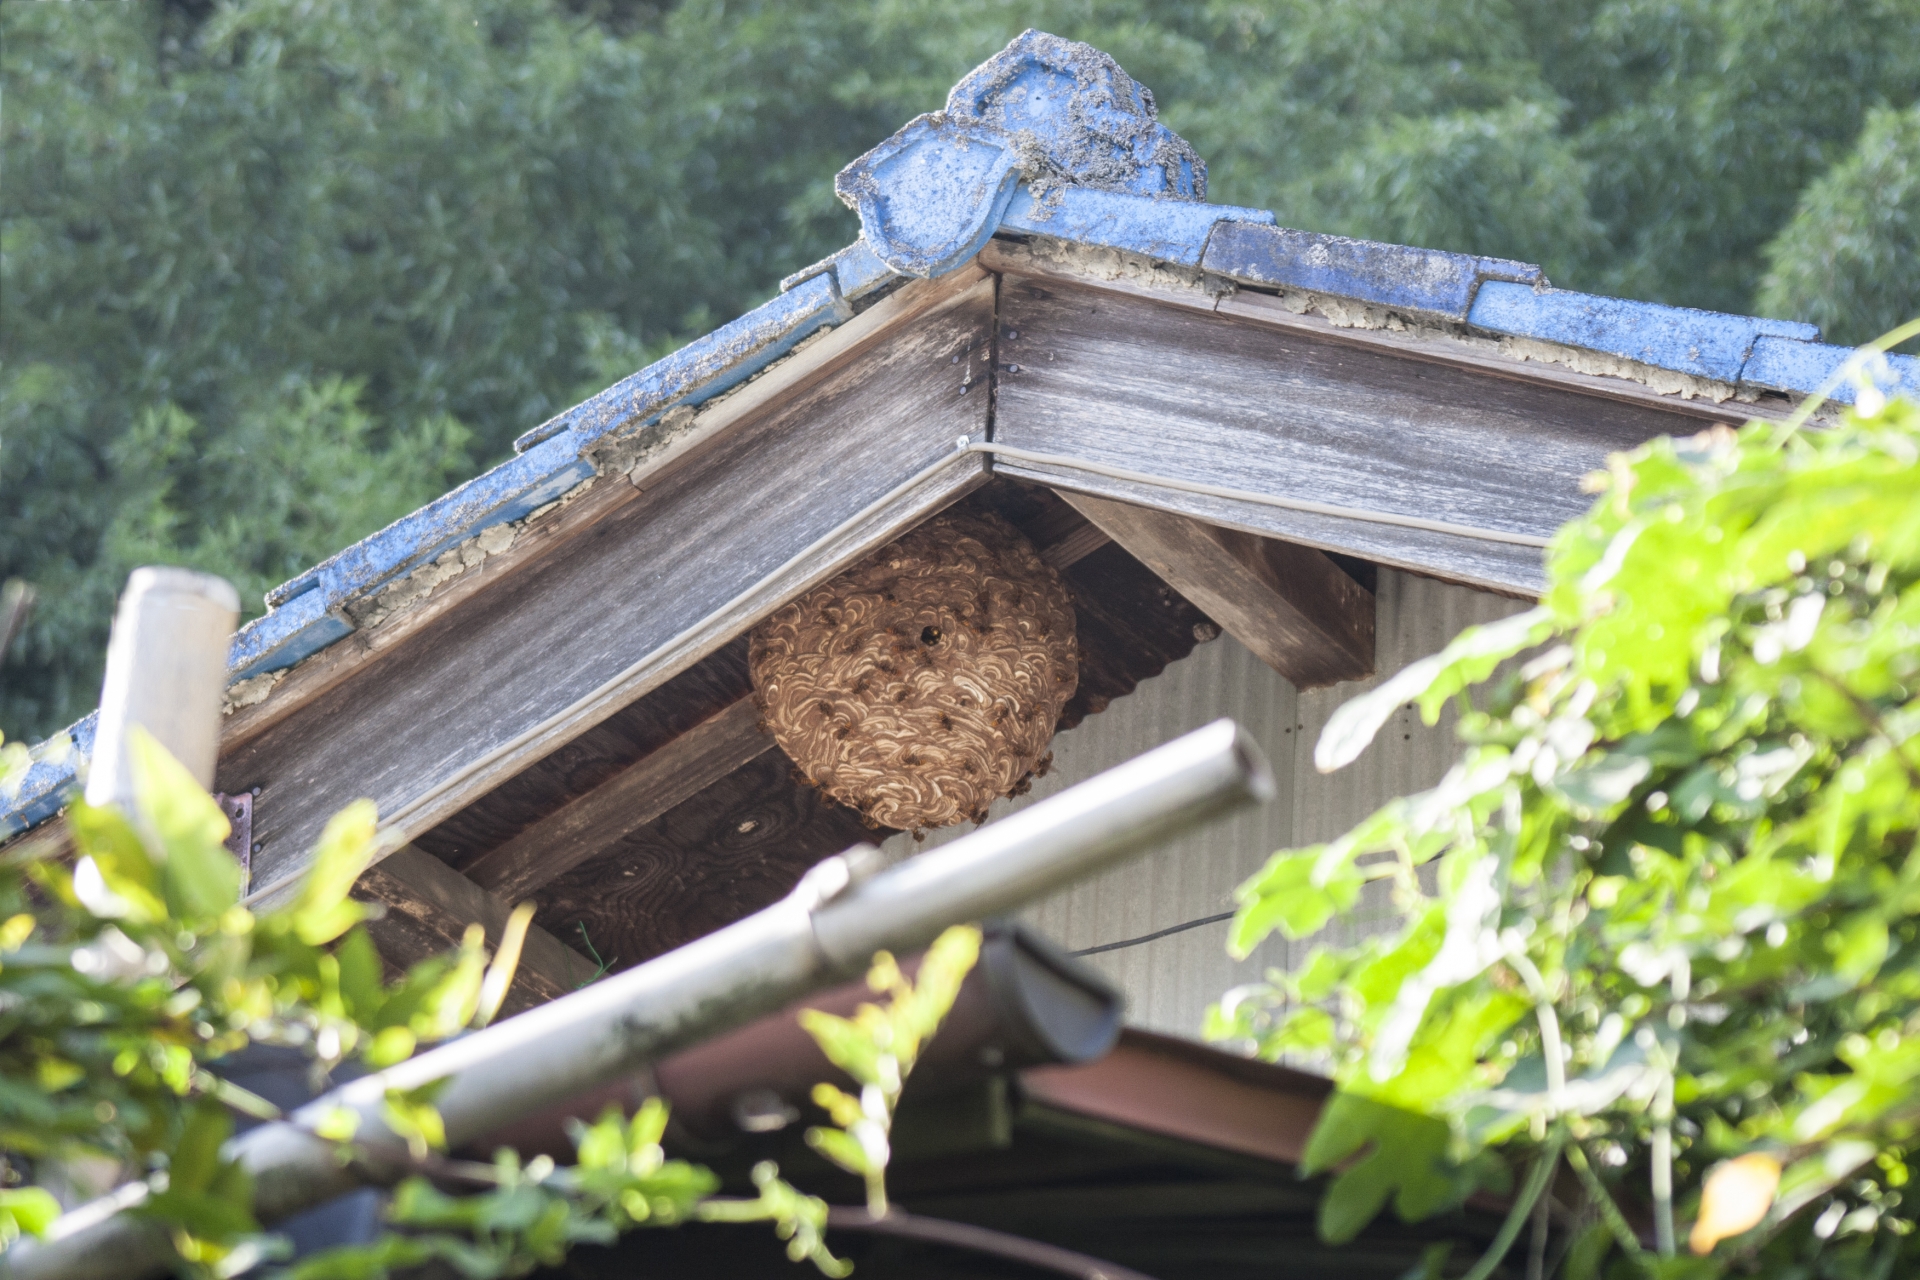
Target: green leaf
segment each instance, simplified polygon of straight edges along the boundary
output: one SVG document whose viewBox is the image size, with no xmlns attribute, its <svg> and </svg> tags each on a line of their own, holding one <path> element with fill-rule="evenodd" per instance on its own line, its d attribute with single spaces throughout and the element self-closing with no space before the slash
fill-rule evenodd
<svg viewBox="0 0 1920 1280">
<path fill-rule="evenodd" d="M 0 1248 L 9 1245 L 23 1233 L 40 1238 L 60 1215 L 60 1203 L 48 1192 L 38 1187 L 0 1189 Z"/>
<path fill-rule="evenodd" d="M 1833 964 L 1836 974 L 1854 984 L 1873 976 L 1886 958 L 1890 948 L 1890 934 L 1885 920 L 1873 915 L 1867 915 L 1854 920 L 1834 939 Z"/>
<path fill-rule="evenodd" d="M 313 861 L 295 901 L 286 911 L 297 937 L 310 946 L 322 945 L 340 936 L 365 916 L 364 908 L 347 897 L 378 849 L 377 813 L 372 800 L 355 801 L 330 818 L 313 852 Z"/>
<path fill-rule="evenodd" d="M 634 1114 L 628 1128 L 627 1141 L 629 1152 L 658 1147 L 662 1140 L 670 1117 L 670 1107 L 662 1097 L 654 1096 L 647 1099 Z"/>
<path fill-rule="evenodd" d="M 208 1241 L 228 1243 L 259 1232 L 260 1228 L 249 1209 L 218 1195 L 205 1192 L 185 1192 L 170 1188 L 166 1191 L 150 1195 L 134 1212 L 139 1217 L 180 1226 L 193 1236 Z"/>
<path fill-rule="evenodd" d="M 626 1169 L 629 1149 L 625 1135 L 625 1118 L 618 1105 L 610 1105 L 602 1111 L 600 1119 L 590 1126 L 574 1122 L 573 1135 L 578 1166 L 588 1169 Z"/>
<path fill-rule="evenodd" d="M 1600 1280 L 1601 1264 L 1614 1245 L 1612 1230 L 1605 1221 L 1596 1220 L 1578 1235 L 1568 1250 L 1564 1267 L 1565 1280 Z"/>
<path fill-rule="evenodd" d="M 1553 784 L 1571 805 L 1579 809 L 1598 812 L 1608 810 L 1625 800 L 1652 773 L 1653 763 L 1643 755 L 1614 752 L 1560 774 L 1553 779 Z"/>
<path fill-rule="evenodd" d="M 1472 1191 L 1472 1180 L 1448 1164 L 1446 1156 L 1450 1134 L 1446 1123 L 1340 1089 L 1327 1102 L 1303 1153 L 1302 1171 L 1310 1175 L 1341 1167 L 1320 1202 L 1319 1229 L 1323 1240 L 1337 1244 L 1352 1240 L 1392 1200 L 1402 1220 L 1418 1221 L 1459 1203 Z"/>
<path fill-rule="evenodd" d="M 450 1082 L 450 1076 L 410 1090 L 388 1089 L 383 1097 L 382 1118 L 395 1135 L 406 1141 L 415 1159 L 425 1159 L 430 1152 L 444 1149 L 446 1144 L 445 1124 L 434 1103 Z"/>
<path fill-rule="evenodd" d="M 362 1025 L 372 1025 L 386 998 L 383 963 L 365 927 L 354 926 L 341 940 L 334 953 L 339 963 L 339 989 L 348 1013 Z"/>
<path fill-rule="evenodd" d="M 97 899 L 84 887 L 86 877 L 82 868 L 76 868 L 75 889 L 89 909 L 100 918 L 123 918 L 144 924 L 165 919 L 169 911 L 163 897 L 159 870 L 127 818 L 111 807 L 95 807 L 78 800 L 68 808 L 68 820 L 79 853 L 94 867 L 107 894 Z"/>
<path fill-rule="evenodd" d="M 1298 851 L 1282 851 L 1272 856 L 1261 872 L 1244 884 L 1237 893 L 1243 903 L 1233 921 L 1228 944 L 1230 954 L 1243 959 L 1276 928 L 1292 940 L 1317 932 L 1336 914 L 1352 908 L 1365 882 L 1365 875 L 1337 848 L 1321 845 Z"/>
<path fill-rule="evenodd" d="M 231 830 L 224 813 L 190 773 L 145 729 L 137 725 L 130 727 L 127 743 L 135 786 L 136 804 L 162 851 L 161 879 L 172 915 L 184 923 L 211 921 L 238 902 L 241 883 L 240 865 L 222 845 Z"/>
<path fill-rule="evenodd" d="M 814 1039 L 828 1059 L 862 1084 L 879 1083 L 881 1048 L 875 1044 L 869 1031 L 856 1021 L 809 1009 L 798 1014 L 800 1024 Z"/>
<path fill-rule="evenodd" d="M 404 1180 L 396 1187 L 388 1216 L 390 1221 L 411 1227 L 471 1230 L 480 1227 L 489 1207 L 480 1196 L 451 1196 L 441 1192 L 423 1178 L 415 1176 Z"/>
<path fill-rule="evenodd" d="M 58 1093 L 82 1081 L 86 1076 L 86 1069 L 79 1064 L 46 1053 L 33 1063 L 33 1080 L 40 1090 L 49 1094 Z"/>
<path fill-rule="evenodd" d="M 169 1186 L 171 1190 L 186 1193 L 201 1193 L 211 1187 L 220 1169 L 220 1148 L 232 1134 L 232 1120 L 226 1108 L 209 1099 L 202 1099 L 188 1112 L 185 1126 L 169 1165 Z"/>
<path fill-rule="evenodd" d="M 809 1146 L 846 1171 L 863 1177 L 872 1171 L 866 1151 L 853 1136 L 841 1130 L 815 1126 L 806 1130 L 805 1139 Z"/>
<path fill-rule="evenodd" d="M 1464 688 L 1485 678 L 1499 663 L 1551 637 L 1556 627 L 1553 611 L 1540 606 L 1499 621 L 1465 629 L 1439 653 L 1412 663 L 1371 690 L 1343 704 L 1329 719 L 1315 747 L 1314 762 L 1320 772 L 1333 772 L 1356 759 L 1397 709 L 1417 699 L 1427 724 L 1435 723 L 1440 705 Z"/>
<path fill-rule="evenodd" d="M 362 1057 L 368 1066 L 377 1070 L 394 1065 L 411 1058 L 417 1045 L 417 1038 L 408 1026 L 389 1026 L 375 1033 L 366 1044 Z"/>
<path fill-rule="evenodd" d="M 415 1237 L 387 1234 L 371 1244 L 344 1246 L 323 1250 L 299 1261 L 285 1273 L 288 1280 L 383 1280 L 394 1271 L 412 1269 L 436 1257 L 432 1244 Z"/>
</svg>

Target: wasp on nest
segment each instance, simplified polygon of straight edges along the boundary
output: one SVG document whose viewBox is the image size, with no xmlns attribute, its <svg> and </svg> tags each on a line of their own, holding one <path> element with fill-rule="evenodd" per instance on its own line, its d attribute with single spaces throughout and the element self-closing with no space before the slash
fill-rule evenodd
<svg viewBox="0 0 1920 1280">
<path fill-rule="evenodd" d="M 1023 792 L 1052 759 L 1047 751 L 1062 708 L 1078 686 L 1075 617 L 1068 589 L 1021 534 L 998 515 L 951 512 L 934 517 L 854 568 L 778 610 L 753 630 L 749 652 L 750 674 L 764 724 L 809 783 L 879 826 L 918 831 L 985 817 L 993 799 Z"/>
</svg>

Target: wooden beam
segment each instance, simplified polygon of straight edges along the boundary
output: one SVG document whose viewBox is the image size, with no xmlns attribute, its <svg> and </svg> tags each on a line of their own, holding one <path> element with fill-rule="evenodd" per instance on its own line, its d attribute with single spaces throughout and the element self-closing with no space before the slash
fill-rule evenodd
<svg viewBox="0 0 1920 1280">
<path fill-rule="evenodd" d="M 1066 491 L 1063 498 L 1276 671 L 1303 689 L 1370 676 L 1374 665 L 1374 602 L 1371 594 L 1319 551 L 1216 526 L 1171 513 Z"/>
<path fill-rule="evenodd" d="M 1040 558 L 1057 571 L 1065 570 L 1107 544 L 1112 538 L 1107 532 L 1090 521 L 1080 523 L 1057 540 L 1041 546 L 1039 550 Z"/>
<path fill-rule="evenodd" d="M 751 697 L 740 700 L 656 750 L 590 792 L 569 803 L 478 859 L 465 873 L 472 881 L 509 901 L 518 901 L 602 852 L 621 839 L 775 746 L 772 738 L 759 728 L 759 713 Z"/>
<path fill-rule="evenodd" d="M 1621 399 L 1561 380 L 1538 381 L 1414 357 L 1405 352 L 1055 278 L 1009 275 L 1002 281 L 1000 365 L 995 394 L 994 442 L 1159 477 L 1543 539 L 1591 504 L 1579 481 L 1610 454 L 1664 433 L 1693 434 L 1704 425 L 1699 402 Z M 1198 494 L 1064 466 L 997 458 L 998 474 L 1173 512 L 1215 524 L 1513 594 L 1537 594 L 1543 585 L 1542 552 L 1536 547 Z"/>
<path fill-rule="evenodd" d="M 858 843 L 882 840 L 892 832 L 867 827 L 861 816 L 796 778 L 791 762 L 778 750 L 766 752 L 628 836 L 604 855 L 552 881 L 540 891 L 538 920 L 557 936 L 589 943 L 598 956 L 620 971 L 708 934 L 780 899 L 813 865 Z"/>
<path fill-rule="evenodd" d="M 996 283 L 982 272 L 960 272 L 929 285 L 940 301 L 777 396 L 753 387 L 715 412 L 718 425 L 678 461 L 672 475 L 468 597 L 459 600 L 224 756 L 216 784 L 228 793 L 261 786 L 255 809 L 255 884 L 283 883 L 300 870 L 327 817 L 355 797 L 371 797 L 393 828 L 408 837 L 429 830 L 530 765 L 725 645 L 771 611 L 987 481 L 989 465 L 977 455 L 955 460 L 913 489 L 876 504 L 929 464 L 953 456 L 956 437 L 983 438 L 988 424 L 989 393 L 978 377 L 992 333 Z"/>
<path fill-rule="evenodd" d="M 367 870 L 356 886 L 355 897 L 384 906 L 382 918 L 368 922 L 368 929 L 385 961 L 402 968 L 457 946 L 468 924 L 481 923 L 490 946 L 497 946 L 511 909 L 509 904 L 426 853 L 406 845 Z M 593 978 L 593 966 L 536 924 L 529 927 L 518 968 L 502 1013 L 514 1013 L 570 992 Z"/>
</svg>

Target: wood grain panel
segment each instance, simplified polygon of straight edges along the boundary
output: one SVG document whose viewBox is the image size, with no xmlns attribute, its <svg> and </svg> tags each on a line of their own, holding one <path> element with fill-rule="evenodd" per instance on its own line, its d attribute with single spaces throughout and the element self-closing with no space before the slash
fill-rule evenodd
<svg viewBox="0 0 1920 1280">
<path fill-rule="evenodd" d="M 1002 329 L 1020 335 L 1001 344 L 994 441 L 1179 479 L 1541 537 L 1587 506 L 1578 481 L 1612 452 L 1659 434 L 1699 430 L 1698 415 L 1489 374 L 1058 280 L 1008 277 L 1002 287 Z M 1541 552 L 1534 548 L 1279 509 L 1098 477 L 1088 473 L 1002 460 L 998 471 L 1064 488 L 1178 512 L 1218 524 L 1498 589 L 1536 593 L 1542 584 Z"/>
<path fill-rule="evenodd" d="M 792 776 L 793 766 L 782 752 L 768 752 L 621 840 L 599 857 L 548 883 L 538 895 L 542 905 L 536 919 L 551 932 L 578 946 L 583 923 L 593 948 L 617 970 L 633 966 L 759 910 L 784 895 L 811 865 L 866 839 L 876 843 L 892 832 L 869 830 L 856 812 L 839 806 Z"/>
<path fill-rule="evenodd" d="M 950 450 L 957 435 L 982 433 L 989 404 L 984 386 L 963 390 L 962 370 L 978 362 L 991 336 L 994 281 L 984 279 L 812 381 L 803 391 L 739 422 L 662 483 L 487 592 L 464 601 L 223 760 L 217 777 L 223 790 L 260 786 L 255 822 L 257 884 L 267 885 L 300 865 L 326 817 L 351 798 L 371 796 L 385 813 L 413 804 L 402 831 L 425 831 L 598 721 L 571 706 L 624 672 L 619 688 L 596 697 L 599 720 L 713 652 L 782 601 L 824 579 L 984 480 L 984 461 L 959 461 L 791 569 L 785 562 Z M 528 743 L 516 739 L 560 712 L 569 717 Z M 499 757 L 477 771 L 468 766 L 498 749 Z"/>
<path fill-rule="evenodd" d="M 413 843 L 463 872 L 484 856 L 570 802 L 585 795 L 709 717 L 747 695 L 751 687 L 746 665 L 747 637 L 740 637 L 524 770 L 431 831 L 416 837 Z"/>
<path fill-rule="evenodd" d="M 775 746 L 772 738 L 759 727 L 760 713 L 752 698 L 745 696 L 468 866 L 465 873 L 476 883 L 504 898 L 518 900 L 591 858 L 632 831 L 642 826 Z"/>
<path fill-rule="evenodd" d="M 1373 672 L 1373 596 L 1319 551 L 1205 523 L 1174 513 L 1070 493 L 1068 501 L 1296 687 L 1309 688 L 1364 677 Z"/>
</svg>

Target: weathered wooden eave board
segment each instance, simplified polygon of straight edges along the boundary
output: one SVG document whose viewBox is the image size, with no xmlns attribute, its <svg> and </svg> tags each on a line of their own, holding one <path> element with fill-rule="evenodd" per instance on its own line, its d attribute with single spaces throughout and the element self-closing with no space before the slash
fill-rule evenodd
<svg viewBox="0 0 1920 1280">
<path fill-rule="evenodd" d="M 386 815 L 408 809 L 401 834 L 424 830 L 591 724 L 703 657 L 787 599 L 826 578 L 985 480 L 985 460 L 961 458 L 795 566 L 793 556 L 951 450 L 959 436 L 985 432 L 989 400 L 979 375 L 991 340 L 994 279 L 972 271 L 923 287 L 940 300 L 813 372 L 788 395 L 753 389 L 745 408 L 672 459 L 675 473 L 566 540 L 416 627 L 408 640 L 382 651 L 222 757 L 220 785 L 259 787 L 255 884 L 268 886 L 298 868 L 326 816 L 356 795 L 373 797 Z M 627 678 L 587 707 L 574 704 L 623 672 Z M 527 742 L 515 740 L 558 713 L 563 720 Z"/>
<path fill-rule="evenodd" d="M 1793 409 L 1783 396 L 1739 398 L 1741 387 L 1691 380 L 1704 394 L 1689 395 L 1656 389 L 1655 383 L 1675 376 L 1669 370 L 1612 359 L 1621 376 L 1580 370 L 1593 353 L 1539 341 L 1526 358 L 1509 349 L 1512 339 L 1419 323 L 1386 324 L 1337 323 L 1316 309 L 1320 305 L 1338 305 L 1343 299 L 1296 298 L 1313 304 L 1300 311 L 1280 295 L 1192 269 L 1155 263 L 1114 251 L 1091 251 L 1067 243 L 994 239 L 977 255 L 980 266 L 1001 275 L 1054 280 L 1309 335 L 1343 345 L 1389 353 L 1404 359 L 1474 371 L 1499 380 L 1554 387 L 1601 398 L 1651 406 L 1660 411 L 1697 418 L 1701 427 L 1715 422 L 1738 424 L 1754 417 L 1784 419 Z"/>
<path fill-rule="evenodd" d="M 847 323 L 822 332 L 748 382 L 699 409 L 692 424 L 626 472 L 599 475 L 568 496 L 562 508 L 522 528 L 511 549 L 433 589 L 424 601 L 372 627 L 362 627 L 291 668 L 266 699 L 227 714 L 222 730 L 222 752 L 232 752 L 345 680 L 354 679 L 361 667 L 386 650 L 405 643 L 444 614 L 542 561 L 552 549 L 577 537 L 648 490 L 667 483 L 682 464 L 744 421 L 805 393 L 851 359 L 885 344 L 894 330 L 948 304 L 956 294 L 977 287 L 983 278 L 979 269 L 967 269 L 937 281 L 912 284 L 889 295 Z"/>
<path fill-rule="evenodd" d="M 1704 402 L 1599 392 L 1555 378 L 1535 380 L 1447 361 L 1408 358 L 1403 350 L 1217 312 L 1198 289 L 1168 296 L 1049 277 L 1007 275 L 1001 289 L 1002 346 L 994 442 L 1169 478 L 1544 538 L 1590 503 L 1578 482 L 1610 453 L 1664 432 L 1689 433 L 1731 412 Z M 1539 548 L 1284 509 L 1109 478 L 1071 468 L 1000 459 L 1001 473 L 1510 593 L 1537 594 L 1543 583 Z"/>
</svg>

